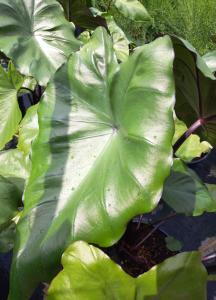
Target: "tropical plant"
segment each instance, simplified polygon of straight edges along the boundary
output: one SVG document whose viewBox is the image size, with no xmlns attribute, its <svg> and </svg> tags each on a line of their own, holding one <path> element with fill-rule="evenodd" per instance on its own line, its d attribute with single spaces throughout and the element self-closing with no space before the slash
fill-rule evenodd
<svg viewBox="0 0 216 300">
<path fill-rule="evenodd" d="M 215 66 L 216 56 L 214 52 L 201 57 L 189 43 L 177 37 L 163 36 L 148 44 L 134 48 L 122 30 L 118 26 L 110 12 L 99 11 L 93 1 L 19 0 L 0 0 L 0 49 L 3 53 L 4 68 L 0 66 L 0 208 L 0 251 L 5 252 L 13 249 L 13 259 L 10 277 L 10 300 L 27 300 L 40 282 L 51 283 L 48 293 L 48 299 L 152 299 L 157 295 L 161 299 L 172 299 L 178 290 L 177 299 L 205 299 L 206 272 L 198 253 L 182 253 L 166 261 L 135 279 L 126 274 L 100 250 L 88 244 L 95 244 L 101 247 L 109 247 L 118 241 L 125 231 L 127 224 L 133 217 L 152 211 L 162 199 L 177 213 L 195 216 L 216 211 L 215 186 L 206 186 L 198 176 L 188 168 L 186 162 L 208 151 L 216 145 Z M 124 17 L 141 24 L 151 23 L 151 17 L 138 0 L 117 0 L 112 3 Z M 77 31 L 81 27 L 82 35 L 78 37 Z M 64 269 L 61 273 L 61 255 Z M 192 269 L 196 275 L 192 279 Z"/>
</svg>

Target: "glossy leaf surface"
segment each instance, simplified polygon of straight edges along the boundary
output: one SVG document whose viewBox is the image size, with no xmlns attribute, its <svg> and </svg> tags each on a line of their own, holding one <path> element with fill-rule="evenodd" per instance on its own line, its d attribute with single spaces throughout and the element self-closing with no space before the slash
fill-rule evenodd
<svg viewBox="0 0 216 300">
<path fill-rule="evenodd" d="M 19 70 L 23 74 L 35 77 L 41 85 L 45 85 L 58 68 L 64 63 L 71 52 L 78 49 L 79 45 L 78 41 L 74 38 L 72 25 L 64 18 L 63 10 L 60 5 L 56 0 L 36 0 L 32 1 L 26 0 L 0 0 L 0 50 L 13 60 L 14 64 Z"/>
<path fill-rule="evenodd" d="M 114 0 L 114 4 L 120 13 L 124 15 L 125 17 L 130 19 L 134 21 L 143 22 L 150 21 L 150 17 L 146 9 L 140 1 L 136 0 Z"/>
<path fill-rule="evenodd" d="M 62 259 L 62 264 L 64 268 L 56 277 L 52 282 L 48 292 L 47 300 L 61 300 L 63 296 L 65 300 L 74 300 L 76 299 L 83 300 L 87 299 L 92 300 L 128 299 L 126 300 L 149 300 L 158 299 L 163 300 L 172 299 L 181 300 L 179 299 L 201 300 L 205 300 L 205 293 L 207 277 L 207 273 L 201 263 L 199 254 L 196 252 L 186 253 L 182 253 L 165 261 L 137 278 L 133 278 L 128 275 L 106 255 L 100 250 L 83 242 L 75 242 L 64 253 Z"/>
<path fill-rule="evenodd" d="M 18 73 L 14 70 L 9 69 L 7 73 L 0 64 L 0 150 L 2 150 L 7 142 L 9 142 L 18 129 L 18 125 L 22 117 L 17 98 L 17 94 L 18 90 L 21 86 L 22 82 L 22 79 L 20 80 Z"/>
<path fill-rule="evenodd" d="M 162 197 L 164 201 L 178 213 L 183 213 L 187 215 L 191 215 L 196 216 L 200 215 L 205 212 L 216 212 L 216 199 L 213 199 L 209 193 L 206 187 L 199 178 L 194 171 L 188 168 L 186 164 L 179 159 L 175 159 L 170 175 L 165 182 L 164 189 Z"/>
<path fill-rule="evenodd" d="M 65 247 L 74 240 L 81 239 L 105 246 L 113 244 L 123 234 L 127 222 L 134 216 L 142 212 L 149 212 L 156 206 L 160 198 L 164 179 L 168 176 L 172 160 L 172 140 L 174 129 L 173 115 L 174 95 L 174 86 L 172 70 L 173 56 L 172 44 L 169 37 L 160 38 L 153 43 L 139 48 L 129 60 L 119 66 L 116 59 L 111 41 L 105 29 L 99 28 L 95 32 L 91 41 L 84 46 L 78 53 L 72 55 L 69 60 L 56 74 L 53 82 L 49 85 L 39 106 L 39 135 L 33 145 L 32 158 L 32 172 L 24 195 L 25 209 L 18 226 L 18 234 L 12 274 L 12 299 L 18 295 L 23 299 L 38 281 L 51 279 L 55 272 Z M 32 286 L 22 282 L 23 275 Z M 38 271 L 31 273 L 34 268 Z M 158 122 L 154 122 L 157 115 Z"/>
<path fill-rule="evenodd" d="M 215 106 L 216 98 L 216 79 L 211 70 L 206 64 L 204 60 L 189 43 L 179 38 L 174 37 L 172 38 L 175 52 L 174 71 L 176 84 L 176 103 L 175 110 L 178 118 L 186 123 L 188 128 L 198 120 L 201 125 L 197 132 L 203 140 L 206 140 L 214 146 L 216 145 L 216 104 Z"/>
</svg>

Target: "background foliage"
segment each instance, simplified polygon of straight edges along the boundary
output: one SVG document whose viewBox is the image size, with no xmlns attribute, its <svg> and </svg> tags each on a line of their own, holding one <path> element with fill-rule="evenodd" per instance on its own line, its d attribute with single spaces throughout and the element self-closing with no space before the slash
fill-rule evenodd
<svg viewBox="0 0 216 300">
<path fill-rule="evenodd" d="M 187 40 L 197 49 L 200 54 L 204 54 L 210 50 L 216 49 L 216 19 L 215 0 L 140 0 L 145 6 L 152 18 L 152 23 L 150 26 L 146 23 L 135 23 L 125 18 L 121 15 L 118 12 L 111 4 L 110 11 L 114 16 L 117 22 L 132 40 L 141 43 L 144 41 L 150 42 L 158 36 L 162 34 L 175 34 Z M 101 1 L 97 1 L 98 8 L 106 11 L 109 6 L 110 0 L 103 0 Z"/>
</svg>

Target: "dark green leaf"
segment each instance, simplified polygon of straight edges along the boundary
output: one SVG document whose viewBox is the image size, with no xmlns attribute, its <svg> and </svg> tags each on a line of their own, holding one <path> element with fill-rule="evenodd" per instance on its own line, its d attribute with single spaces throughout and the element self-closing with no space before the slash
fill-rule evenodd
<svg viewBox="0 0 216 300">
<path fill-rule="evenodd" d="M 184 299 L 197 300 L 205 300 L 206 292 L 207 273 L 200 260 L 200 256 L 198 252 L 182 253 L 166 260 L 162 263 L 137 278 L 133 278 L 128 275 L 106 255 L 100 250 L 83 242 L 76 242 L 67 249 L 62 258 L 62 264 L 64 268 L 56 277 L 52 282 L 48 291 L 48 295 L 47 300 L 87 300 L 104 300 L 117 299 L 121 300 L 125 299 L 130 300 L 152 300 L 156 299 L 165 300 L 171 299 L 180 300 Z"/>
<path fill-rule="evenodd" d="M 11 220 L 6 228 L 2 229 L 0 229 L 0 253 L 6 253 L 12 250 L 14 246 L 15 237 L 16 231 L 16 223 Z"/>
<path fill-rule="evenodd" d="M 135 215 L 151 211 L 157 204 L 160 198 L 164 181 L 168 175 L 172 161 L 172 141 L 174 129 L 173 115 L 174 95 L 174 86 L 172 69 L 173 59 L 173 49 L 169 37 L 160 38 L 151 44 L 139 48 L 125 63 L 118 66 L 110 38 L 104 28 L 98 28 L 93 35 L 92 40 L 83 47 L 79 52 L 72 55 L 67 63 L 56 74 L 53 81 L 49 85 L 40 104 L 38 113 L 40 128 L 39 135 L 33 144 L 32 157 L 32 172 L 24 195 L 25 209 L 18 226 L 18 235 L 12 273 L 11 290 L 11 299 L 27 297 L 38 281 L 50 280 L 55 273 L 60 261 L 60 257 L 68 244 L 77 239 L 81 239 L 107 246 L 117 241 L 124 232 L 127 222 Z"/>
<path fill-rule="evenodd" d="M 190 169 L 179 159 L 175 159 L 170 175 L 165 182 L 164 189 L 162 197 L 167 204 L 171 207 L 178 213 L 183 213 L 187 215 L 191 215 L 196 216 L 200 215 L 205 212 L 212 212 L 216 211 L 216 199 L 213 199 L 209 193 L 206 187 L 199 178 L 194 171 Z"/>
<path fill-rule="evenodd" d="M 19 205 L 20 206 L 21 206 L 22 194 L 16 186 L 11 182 L 7 179 L 1 176 L 0 177 L 0 233 L 3 227 L 4 228 L 5 223 L 14 218 L 17 213 Z"/>
<path fill-rule="evenodd" d="M 92 29 L 92 30 L 99 26 L 107 27 L 106 22 L 104 18 L 100 16 L 96 16 L 94 17 L 86 2 L 86 0 L 58 0 L 62 5 L 64 9 L 66 18 L 70 21 L 71 21 L 77 26 L 79 26 L 88 29 Z"/>
<path fill-rule="evenodd" d="M 198 132 L 203 140 L 206 140 L 214 146 L 216 145 L 216 104 L 215 106 L 216 98 L 216 79 L 211 71 L 206 64 L 204 60 L 189 43 L 177 37 L 172 37 L 175 52 L 174 71 L 176 83 L 176 103 L 175 110 L 178 118 L 184 121 L 188 127 L 195 123 L 198 119 L 201 125 Z"/>
<path fill-rule="evenodd" d="M 0 50 L 13 60 L 16 66 L 22 74 L 35 77 L 41 85 L 46 85 L 50 78 L 60 66 L 64 63 L 71 52 L 79 48 L 79 42 L 74 38 L 72 25 L 64 18 L 63 11 L 59 3 L 55 0 L 36 0 L 32 1 L 26 0 L 0 0 Z"/>
</svg>

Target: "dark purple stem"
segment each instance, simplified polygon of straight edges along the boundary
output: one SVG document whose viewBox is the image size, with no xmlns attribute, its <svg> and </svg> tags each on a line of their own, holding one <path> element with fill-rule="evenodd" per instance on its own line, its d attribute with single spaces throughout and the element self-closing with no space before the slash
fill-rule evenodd
<svg viewBox="0 0 216 300">
<path fill-rule="evenodd" d="M 194 133 L 197 129 L 205 123 L 205 119 L 199 119 L 194 123 L 190 126 L 190 127 L 176 142 L 173 147 L 174 155 L 176 152 L 189 136 Z"/>
</svg>

